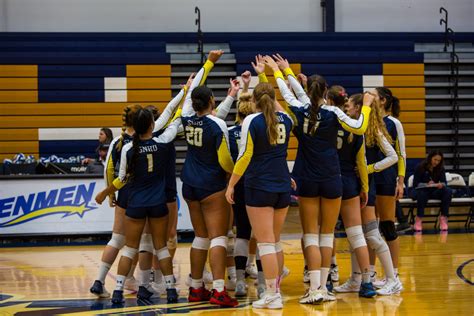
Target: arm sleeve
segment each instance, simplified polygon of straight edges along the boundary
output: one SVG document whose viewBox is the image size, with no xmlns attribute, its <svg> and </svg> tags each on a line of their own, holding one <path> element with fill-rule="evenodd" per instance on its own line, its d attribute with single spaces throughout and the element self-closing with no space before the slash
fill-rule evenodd
<svg viewBox="0 0 474 316">
<path fill-rule="evenodd" d="M 186 92 L 186 89 L 181 89 L 181 90 L 168 104 L 165 108 L 163 112 L 160 116 L 155 122 L 155 126 L 153 132 L 156 132 L 162 129 L 167 125 L 170 120 L 170 119 L 175 111 L 176 108 L 180 103 L 184 97 Z"/>
<path fill-rule="evenodd" d="M 365 147 L 365 141 L 363 137 L 362 136 L 362 141 L 358 144 L 359 146 L 356 156 L 356 163 L 359 175 L 361 186 L 363 192 L 368 192 L 369 190 L 368 170 L 366 158 Z"/>
<path fill-rule="evenodd" d="M 117 141 L 121 136 L 114 138 L 110 145 L 108 151 L 105 162 L 104 174 L 104 178 L 106 187 L 110 186 L 112 183 L 114 179 L 115 175 L 115 167 L 114 156 L 115 146 L 117 142 Z"/>
<path fill-rule="evenodd" d="M 206 80 L 208 75 L 214 66 L 214 65 L 211 61 L 207 60 L 195 77 L 186 95 L 186 97 L 183 106 L 182 115 L 188 117 L 186 116 L 191 116 L 195 113 L 192 107 L 191 94 L 194 89 L 198 86 L 203 85 Z"/>
<path fill-rule="evenodd" d="M 216 116 L 221 119 L 224 120 L 227 116 L 230 111 L 230 110 L 235 99 L 231 96 L 227 96 L 224 101 L 222 101 L 216 109 Z"/>
<path fill-rule="evenodd" d="M 383 134 L 379 134 L 378 140 L 378 144 L 380 149 L 385 156 L 385 158 L 373 164 L 370 164 L 368 167 L 369 174 L 371 173 L 383 171 L 393 165 L 398 162 L 398 157 L 395 151 L 392 146 L 388 141 Z"/>
<path fill-rule="evenodd" d="M 267 83 L 269 82 L 267 77 L 265 73 L 266 72 L 262 72 L 264 73 L 258 74 L 259 83 Z"/>
<path fill-rule="evenodd" d="M 168 143 L 172 142 L 175 138 L 177 134 L 178 128 L 181 123 L 181 121 L 179 120 L 175 120 L 169 125 L 168 126 L 162 134 L 157 137 L 154 138 L 155 141 L 159 143 Z"/>
<path fill-rule="evenodd" d="M 295 93 L 298 100 L 304 104 L 307 104 L 311 103 L 311 102 L 306 92 L 300 83 L 297 79 L 291 68 L 287 68 L 283 71 L 287 77 L 291 87 Z"/>
<path fill-rule="evenodd" d="M 305 105 L 297 99 L 292 92 L 285 83 L 283 75 L 281 71 L 276 71 L 274 74 L 278 87 L 282 95 L 286 102 L 287 103 L 291 106 L 296 107 L 302 107 Z"/>
<path fill-rule="evenodd" d="M 337 107 L 333 106 L 324 105 L 321 107 L 334 113 L 335 113 L 341 126 L 347 131 L 353 133 L 357 135 L 363 135 L 367 129 L 369 122 L 369 117 L 371 110 L 371 108 L 367 106 L 362 106 L 362 111 L 359 119 L 353 119 L 346 115 L 342 110 Z"/>
<path fill-rule="evenodd" d="M 233 172 L 234 164 L 231 155 L 229 147 L 229 143 L 228 132 L 229 131 L 225 130 L 223 131 L 222 132 L 222 136 L 221 140 L 217 142 L 216 150 L 217 148 L 218 161 L 223 170 L 224 170 L 228 173 L 232 173 Z"/>
<path fill-rule="evenodd" d="M 244 120 L 242 127 L 241 134 L 241 144 L 238 158 L 234 168 L 233 173 L 238 174 L 236 175 L 242 176 L 245 172 L 250 162 L 253 155 L 254 147 L 252 136 L 250 130 L 250 126 L 253 116 L 247 116 Z"/>
<path fill-rule="evenodd" d="M 129 143 L 122 148 L 120 164 L 119 174 L 117 178 L 112 183 L 114 187 L 118 190 L 120 190 L 127 182 L 127 163 L 128 165 L 127 158 L 127 153 L 132 146 L 132 143 Z"/>
<path fill-rule="evenodd" d="M 404 177 L 406 173 L 406 157 L 405 140 L 405 136 L 404 132 L 403 127 L 400 121 L 396 120 L 395 123 L 397 133 L 397 137 L 395 141 L 395 149 L 397 153 L 398 157 L 398 176 L 402 176 Z"/>
</svg>

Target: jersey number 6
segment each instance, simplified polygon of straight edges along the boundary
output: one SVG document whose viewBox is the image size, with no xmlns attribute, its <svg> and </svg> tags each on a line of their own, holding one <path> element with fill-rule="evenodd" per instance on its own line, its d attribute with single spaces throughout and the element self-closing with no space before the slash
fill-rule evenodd
<svg viewBox="0 0 474 316">
<path fill-rule="evenodd" d="M 186 139 L 187 143 L 194 146 L 201 147 L 202 145 L 202 137 L 203 129 L 199 127 L 188 126 L 187 125 L 185 129 L 186 133 Z"/>
</svg>

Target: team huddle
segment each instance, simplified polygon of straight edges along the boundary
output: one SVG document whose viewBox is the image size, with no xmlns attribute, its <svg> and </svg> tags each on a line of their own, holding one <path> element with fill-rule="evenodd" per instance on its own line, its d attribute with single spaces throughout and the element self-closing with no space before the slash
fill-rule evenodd
<svg viewBox="0 0 474 316">
<path fill-rule="evenodd" d="M 405 149 L 403 129 L 398 117 L 400 109 L 399 101 L 388 88 L 381 87 L 365 93 L 348 96 L 342 86 L 329 86 L 322 76 L 295 75 L 286 59 L 278 55 L 256 57 L 252 65 L 260 81 L 249 94 L 250 71 L 242 73 L 242 84 L 237 80 L 231 80 L 227 97 L 216 107 L 212 91 L 203 84 L 223 51 L 211 51 L 206 62 L 196 75 L 192 74 L 179 93 L 169 103 L 160 115 L 154 106 L 129 105 L 125 108 L 123 116 L 124 132 L 112 142 L 107 156 L 105 176 L 106 188 L 96 196 L 96 201 L 101 204 L 108 196 L 111 206 L 115 206 L 115 217 L 112 237 L 103 253 L 99 274 L 90 291 L 99 297 L 110 297 L 105 287 L 105 277 L 121 249 L 116 286 L 112 296 L 112 304 L 123 304 L 124 288 L 133 275 L 137 261 L 139 266 L 137 298 L 146 300 L 166 293 L 168 303 L 176 303 L 178 299 L 172 259 L 176 250 L 176 227 L 177 223 L 176 154 L 173 142 L 178 133 L 183 133 L 187 144 L 187 154 L 181 174 L 183 196 L 188 206 L 195 236 L 190 251 L 189 302 L 205 301 L 225 307 L 235 307 L 239 302 L 228 293 L 233 290 L 236 297 L 247 297 L 246 269 L 249 255 L 249 241 L 254 237 L 257 243 L 258 299 L 252 303 L 253 308 L 281 309 L 284 305 L 280 285 L 287 273 L 280 236 L 290 203 L 292 194 L 297 196 L 303 233 L 301 241 L 305 261 L 304 280 L 309 286 L 298 302 L 305 304 L 318 304 L 336 300 L 335 293 L 358 292 L 361 297 L 396 294 L 403 290 L 398 274 L 399 244 L 394 222 L 396 199 L 402 195 L 405 172 Z M 343 220 L 351 251 L 352 275 L 343 285 L 332 286 L 330 271 L 334 256 L 334 231 L 339 215 Z M 289 170 L 287 159 L 288 147 L 292 131 L 299 143 L 293 169 Z M 237 98 L 237 114 L 235 126 L 228 128 L 224 121 Z M 266 76 L 266 68 L 271 69 L 284 103 L 277 102 L 275 89 Z M 375 257 L 380 260 L 385 276 L 381 281 L 376 278 Z M 206 274 L 212 276 L 212 287 L 210 292 L 205 285 Z M 211 275 L 204 268 L 209 257 Z"/>
</svg>

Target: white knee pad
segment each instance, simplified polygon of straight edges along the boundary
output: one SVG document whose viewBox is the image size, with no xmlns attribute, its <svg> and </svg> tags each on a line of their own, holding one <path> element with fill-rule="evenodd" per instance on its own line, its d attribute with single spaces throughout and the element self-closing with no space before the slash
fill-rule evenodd
<svg viewBox="0 0 474 316">
<path fill-rule="evenodd" d="M 365 239 L 362 227 L 361 225 L 356 225 L 358 226 L 354 226 L 347 228 L 346 227 L 346 232 L 347 238 L 352 249 L 356 249 L 367 245 Z"/>
<path fill-rule="evenodd" d="M 173 250 L 171 249 L 176 249 L 177 247 L 178 241 L 177 236 L 175 236 L 173 237 L 168 239 L 167 244 L 168 249 Z"/>
<path fill-rule="evenodd" d="M 142 234 L 140 242 L 139 251 L 142 252 L 148 252 L 153 254 L 154 250 L 152 238 L 151 234 Z"/>
<path fill-rule="evenodd" d="M 110 240 L 107 245 L 119 250 L 123 248 L 125 245 L 125 236 L 121 234 L 113 233 L 112 232 L 112 236 Z"/>
<path fill-rule="evenodd" d="M 305 250 L 307 247 L 314 246 L 319 247 L 319 234 L 304 234 L 303 237 L 303 243 Z"/>
<path fill-rule="evenodd" d="M 334 234 L 330 233 L 332 234 L 320 234 L 319 239 L 320 248 L 321 247 L 333 248 Z"/>
<path fill-rule="evenodd" d="M 279 252 L 283 252 L 283 249 L 281 241 L 279 241 L 275 243 L 275 248 L 277 253 Z"/>
<path fill-rule="evenodd" d="M 227 257 L 233 257 L 234 253 L 235 243 L 235 239 L 233 237 L 231 238 L 228 237 L 227 242 Z"/>
<path fill-rule="evenodd" d="M 235 241 L 234 252 L 234 257 L 242 256 L 244 257 L 248 257 L 249 249 L 249 241 L 245 239 L 238 238 L 237 237 Z"/>
<path fill-rule="evenodd" d="M 129 258 L 129 259 L 133 260 L 137 253 L 138 253 L 138 249 L 133 248 L 126 246 L 124 246 L 122 252 L 122 256 Z"/>
<path fill-rule="evenodd" d="M 385 241 L 382 237 L 378 228 L 378 225 L 376 221 L 373 221 L 369 223 L 364 227 L 364 234 L 367 241 L 368 246 L 376 252 L 377 254 L 385 252 L 389 250 L 388 246 Z"/>
<path fill-rule="evenodd" d="M 229 231 L 228 229 L 227 236 L 229 238 L 234 238 L 236 237 L 233 230 L 231 228 Z"/>
<path fill-rule="evenodd" d="M 212 239 L 211 238 L 210 244 L 210 248 L 218 247 L 222 247 L 225 249 L 227 249 L 227 236 L 219 236 Z"/>
<path fill-rule="evenodd" d="M 171 257 L 169 251 L 167 247 L 164 247 L 158 250 L 155 249 L 155 255 L 157 256 L 158 260 L 162 260 Z"/>
<path fill-rule="evenodd" d="M 192 243 L 192 248 L 193 248 L 201 250 L 208 250 L 210 246 L 210 242 L 208 238 L 196 237 L 195 237 Z"/>
<path fill-rule="evenodd" d="M 262 257 L 269 254 L 276 254 L 276 247 L 275 243 L 257 243 L 259 257 L 261 258 Z"/>
</svg>

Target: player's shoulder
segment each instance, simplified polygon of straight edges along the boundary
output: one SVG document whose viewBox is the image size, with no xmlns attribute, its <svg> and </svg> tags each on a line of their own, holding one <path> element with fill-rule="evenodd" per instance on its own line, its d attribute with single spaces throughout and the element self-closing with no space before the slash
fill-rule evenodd
<svg viewBox="0 0 474 316">
<path fill-rule="evenodd" d="M 227 125 L 225 121 L 213 115 L 207 115 L 205 118 L 206 121 L 207 119 L 210 123 L 210 125 L 221 131 L 223 131 L 227 132 L 228 130 Z"/>
</svg>

